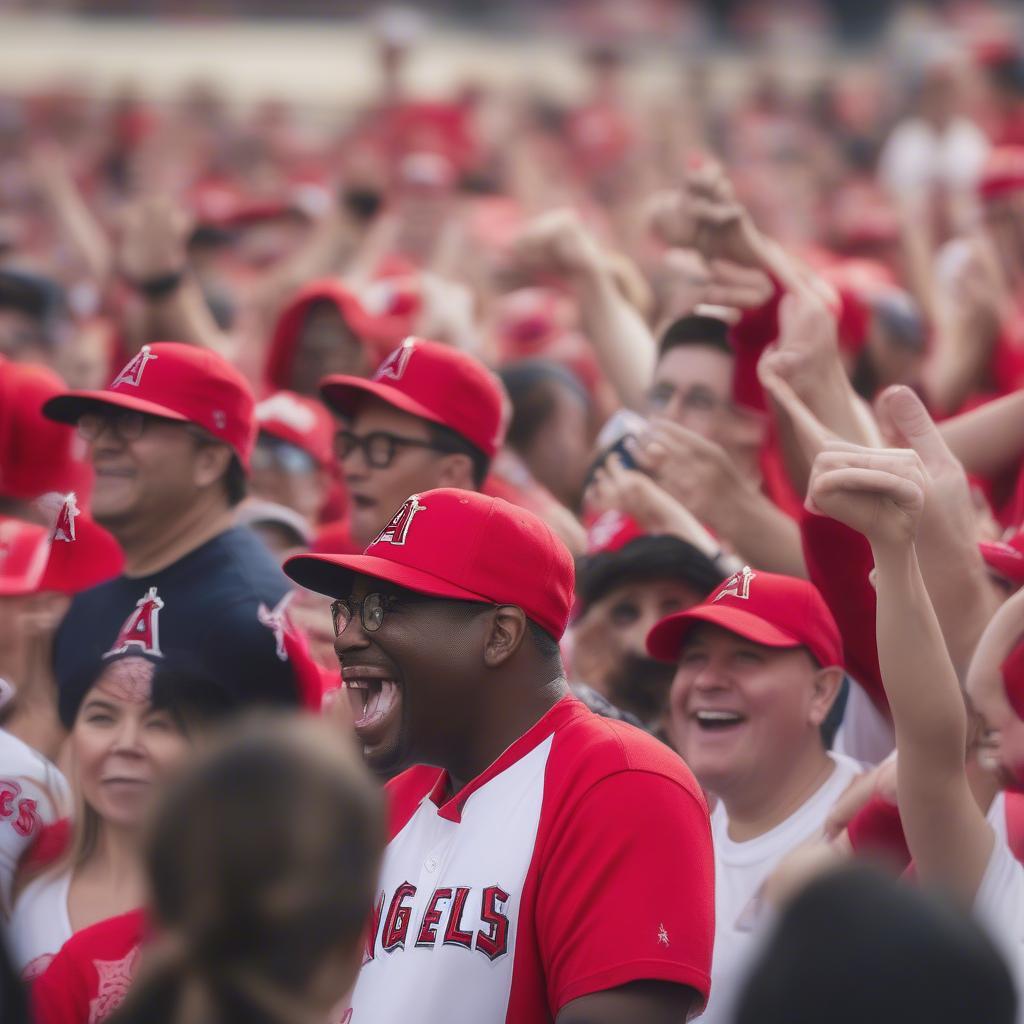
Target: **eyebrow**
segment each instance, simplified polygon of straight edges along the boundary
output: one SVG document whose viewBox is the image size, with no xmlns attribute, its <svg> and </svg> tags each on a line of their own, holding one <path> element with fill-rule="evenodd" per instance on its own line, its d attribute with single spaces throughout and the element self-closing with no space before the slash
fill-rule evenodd
<svg viewBox="0 0 1024 1024">
<path fill-rule="evenodd" d="M 83 707 L 83 711 L 91 709 L 100 709 L 114 711 L 118 710 L 117 705 L 109 701 L 94 697 L 86 701 Z"/>
</svg>

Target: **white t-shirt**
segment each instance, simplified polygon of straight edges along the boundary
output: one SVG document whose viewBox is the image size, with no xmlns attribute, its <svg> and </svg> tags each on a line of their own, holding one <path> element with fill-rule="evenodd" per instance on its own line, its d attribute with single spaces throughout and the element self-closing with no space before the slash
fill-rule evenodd
<svg viewBox="0 0 1024 1024">
<path fill-rule="evenodd" d="M 1017 1024 L 1024 1024 L 1024 921 L 1024 868 L 1008 846 L 1004 797 L 1000 794 L 990 807 L 987 818 L 995 833 L 996 840 L 992 854 L 975 898 L 974 912 L 1006 959 L 1018 993 Z"/>
<path fill-rule="evenodd" d="M 53 958 L 73 933 L 68 912 L 68 899 L 71 877 L 70 870 L 57 874 L 44 874 L 30 883 L 18 897 L 11 917 L 8 934 L 9 950 L 16 971 L 26 980 L 31 980 L 43 973 Z"/>
<path fill-rule="evenodd" d="M 879 158 L 878 175 L 883 185 L 897 196 L 912 198 L 922 189 L 938 184 L 957 190 L 970 190 L 976 182 L 986 158 L 990 145 L 985 135 L 977 125 L 965 118 L 956 118 L 941 134 L 923 119 L 911 118 L 898 123 L 886 141 Z"/>
<path fill-rule="evenodd" d="M 22 857 L 35 840 L 43 827 L 69 815 L 71 805 L 70 790 L 64 777 L 54 765 L 32 748 L 10 733 L 0 729 L 0 915 L 7 916 L 10 911 L 11 888 L 16 869 Z"/>
<path fill-rule="evenodd" d="M 711 815 L 715 860 L 715 907 L 716 927 L 713 958 L 711 998 L 701 1022 L 705 1024 L 723 1024 L 730 1021 L 748 963 L 763 925 L 760 896 L 763 884 L 784 857 L 799 846 L 821 834 L 824 823 L 834 803 L 861 769 L 857 762 L 841 754 L 829 753 L 836 766 L 826 782 L 790 817 L 768 832 L 752 840 L 737 843 L 728 837 L 728 815 L 721 801 Z"/>
</svg>

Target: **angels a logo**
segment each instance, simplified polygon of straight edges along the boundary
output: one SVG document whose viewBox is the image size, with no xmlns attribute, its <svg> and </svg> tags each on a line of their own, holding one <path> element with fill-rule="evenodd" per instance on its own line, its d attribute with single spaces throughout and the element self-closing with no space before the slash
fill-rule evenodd
<svg viewBox="0 0 1024 1024">
<path fill-rule="evenodd" d="M 140 350 L 123 368 L 110 385 L 112 389 L 122 385 L 138 387 L 141 383 L 143 373 L 149 361 L 160 358 L 151 352 L 150 346 L 144 345 Z"/>
<path fill-rule="evenodd" d="M 371 546 L 382 543 L 389 543 L 400 547 L 405 544 L 412 521 L 415 515 L 420 512 L 426 510 L 426 506 L 419 503 L 417 495 L 413 495 L 402 506 L 384 529 L 373 542 Z"/>
<path fill-rule="evenodd" d="M 147 593 L 138 601 L 135 609 L 122 626 L 112 647 L 106 652 L 105 657 L 123 653 L 132 647 L 137 647 L 144 653 L 163 657 L 159 642 L 159 612 L 164 606 L 163 600 L 158 596 L 156 587 L 150 587 Z"/>
<path fill-rule="evenodd" d="M 391 352 L 378 368 L 373 379 L 378 381 L 384 379 L 401 380 L 407 368 L 416 346 L 416 338 L 408 337 L 399 347 Z"/>
<path fill-rule="evenodd" d="M 751 581 L 758 575 L 751 570 L 749 566 L 744 566 L 741 571 L 734 574 L 725 581 L 712 599 L 712 603 L 716 602 L 727 596 L 743 600 L 749 599 Z"/>
<path fill-rule="evenodd" d="M 75 531 L 75 518 L 80 515 L 75 494 L 70 492 L 66 497 L 58 515 L 52 536 L 53 541 L 73 542 L 76 538 Z"/>
</svg>

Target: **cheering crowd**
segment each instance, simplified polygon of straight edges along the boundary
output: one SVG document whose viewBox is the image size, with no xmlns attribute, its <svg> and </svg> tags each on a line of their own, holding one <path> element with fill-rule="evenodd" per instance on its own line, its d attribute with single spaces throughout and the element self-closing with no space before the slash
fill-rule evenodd
<svg viewBox="0 0 1024 1024">
<path fill-rule="evenodd" d="M 372 102 L 313 119 L 277 100 L 240 113 L 208 83 L 160 105 L 126 88 L 105 101 L 60 90 L 0 99 L 0 1021 L 46 1024 L 387 1024 L 412 1021 L 530 1024 L 806 1024 L 1024 1022 L 1024 21 L 977 3 L 892 35 L 883 59 L 847 58 L 796 84 L 770 59 L 725 86 L 697 60 L 681 68 L 677 94 L 639 101 L 629 81 L 640 54 L 607 39 L 565 54 L 587 85 L 578 100 L 468 81 L 445 98 L 419 96 L 406 81 L 425 39 L 408 12 L 381 20 L 371 40 L 380 76 Z"/>
</svg>

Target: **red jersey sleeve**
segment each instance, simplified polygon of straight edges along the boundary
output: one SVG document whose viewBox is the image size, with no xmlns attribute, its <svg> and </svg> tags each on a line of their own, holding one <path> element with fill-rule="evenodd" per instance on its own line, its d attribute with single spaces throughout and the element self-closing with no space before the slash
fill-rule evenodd
<svg viewBox="0 0 1024 1024">
<path fill-rule="evenodd" d="M 837 521 L 805 511 L 800 520 L 803 549 L 810 579 L 822 594 L 838 625 L 843 641 L 846 668 L 886 718 L 890 716 L 881 676 L 876 643 L 876 596 L 869 577 L 874 566 L 870 547 L 865 538 Z"/>
<path fill-rule="evenodd" d="M 576 998 L 638 980 L 666 980 L 690 987 L 708 999 L 714 930 L 714 866 L 708 812 L 700 799 L 671 778 L 648 771 L 623 771 L 600 780 L 584 794 L 545 852 L 543 873 L 539 880 L 536 919 L 539 945 L 548 983 L 548 1004 L 555 1012 Z"/>
</svg>

